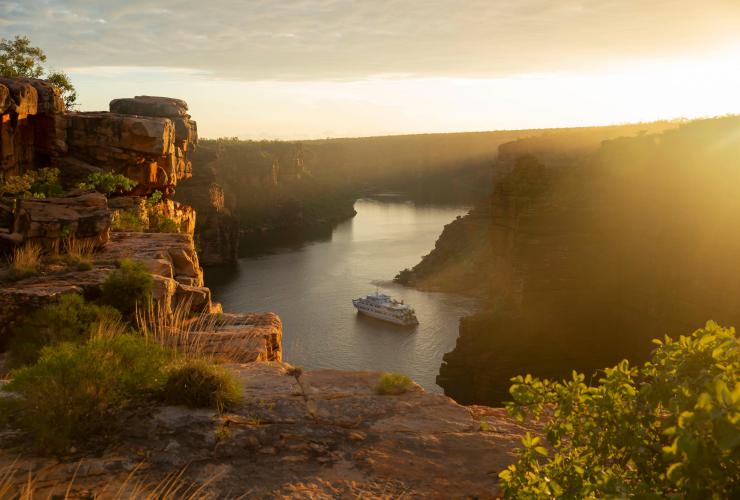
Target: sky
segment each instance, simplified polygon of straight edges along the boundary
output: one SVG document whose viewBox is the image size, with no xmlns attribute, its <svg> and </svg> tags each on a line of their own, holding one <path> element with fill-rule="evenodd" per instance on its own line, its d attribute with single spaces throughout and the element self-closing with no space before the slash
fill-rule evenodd
<svg viewBox="0 0 740 500">
<path fill-rule="evenodd" d="M 235 137 L 257 139 L 292 139 L 589 125 L 740 113 L 740 0 L 376 0 L 0 0 L 0 38 L 26 35 L 46 52 L 50 68 L 66 70 L 77 87 L 82 110 L 105 110 L 112 98 L 140 95 L 164 95 L 187 100 L 202 137 Z"/>
</svg>

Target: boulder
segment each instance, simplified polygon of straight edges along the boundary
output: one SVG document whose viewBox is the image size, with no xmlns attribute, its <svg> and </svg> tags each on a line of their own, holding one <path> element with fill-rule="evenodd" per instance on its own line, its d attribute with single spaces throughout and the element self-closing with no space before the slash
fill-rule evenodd
<svg viewBox="0 0 740 500">
<path fill-rule="evenodd" d="M 115 232 L 111 234 L 109 243 L 97 256 L 97 260 L 113 262 L 126 258 L 132 258 L 147 263 L 151 269 L 160 268 L 166 263 L 172 271 L 162 273 L 164 275 L 176 278 L 180 276 L 193 278 L 192 286 L 203 287 L 203 275 L 195 249 L 192 236 L 178 233 L 137 233 Z"/>
<path fill-rule="evenodd" d="M 111 213 L 107 205 L 106 197 L 99 193 L 86 193 L 80 195 L 65 197 L 53 197 L 42 199 L 27 199 L 19 200 L 15 216 L 13 232 L 20 235 L 23 241 L 34 241 L 48 248 L 61 238 L 74 237 L 78 239 L 96 239 L 102 246 L 108 241 L 111 218 Z"/>
<path fill-rule="evenodd" d="M 11 113 L 21 115 L 52 114 L 64 112 L 64 105 L 58 89 L 44 80 L 30 78 L 10 77 L 0 77 L 0 85 L 6 88 L 8 92 L 0 91 L 0 114 Z M 3 94 L 8 96 L 3 98 Z"/>
<path fill-rule="evenodd" d="M 180 117 L 190 117 L 187 113 L 188 107 L 185 101 L 178 99 L 165 97 L 147 96 L 137 96 L 133 98 L 121 98 L 112 100 L 109 105 L 109 109 L 113 113 L 142 116 L 175 118 Z"/>
</svg>

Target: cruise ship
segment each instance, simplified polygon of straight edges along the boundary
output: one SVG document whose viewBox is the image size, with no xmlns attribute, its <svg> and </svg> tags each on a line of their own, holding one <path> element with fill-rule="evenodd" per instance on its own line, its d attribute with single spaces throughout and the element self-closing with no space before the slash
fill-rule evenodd
<svg viewBox="0 0 740 500">
<path fill-rule="evenodd" d="M 369 295 L 365 297 L 352 300 L 354 307 L 360 312 L 372 317 L 400 325 L 407 326 L 419 324 L 414 309 L 402 302 L 396 301 L 389 296 L 376 291 L 375 294 Z"/>
</svg>

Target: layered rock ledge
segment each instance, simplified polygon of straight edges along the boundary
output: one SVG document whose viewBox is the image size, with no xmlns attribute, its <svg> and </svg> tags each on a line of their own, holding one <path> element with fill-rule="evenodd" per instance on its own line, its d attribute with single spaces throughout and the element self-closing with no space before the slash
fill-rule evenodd
<svg viewBox="0 0 740 500">
<path fill-rule="evenodd" d="M 137 484 L 154 485 L 182 470 L 182 482 L 205 498 L 227 498 L 243 495 L 253 498 L 393 498 L 493 498 L 497 492 L 497 473 L 515 460 L 512 451 L 527 430 L 505 417 L 502 409 L 460 406 L 447 397 L 427 393 L 417 386 L 405 394 L 395 396 L 379 395 L 374 391 L 380 374 L 375 372 L 310 371 L 300 374 L 283 363 L 253 363 L 231 366 L 243 385 L 245 396 L 240 408 L 228 413 L 173 407 L 144 408 L 129 416 L 115 445 L 88 455 L 77 454 L 59 459 L 16 458 L 16 449 L 10 446 L 0 452 L 0 471 L 15 461 L 18 483 L 24 483 L 26 470 L 35 470 L 35 486 L 40 495 L 66 489 L 75 473 L 71 493 L 93 495 L 99 492 L 130 488 Z M 6 434 L 0 442 L 12 443 L 19 438 Z"/>
</svg>

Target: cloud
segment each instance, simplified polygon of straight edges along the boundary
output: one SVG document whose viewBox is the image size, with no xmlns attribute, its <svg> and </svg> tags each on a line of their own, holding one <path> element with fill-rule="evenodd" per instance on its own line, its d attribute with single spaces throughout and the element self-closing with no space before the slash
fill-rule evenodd
<svg viewBox="0 0 740 500">
<path fill-rule="evenodd" d="M 688 51 L 699 51 L 728 42 L 740 32 L 740 3 L 735 0 L 650 0 L 339 0 L 208 0 L 24 0 L 20 2 L 0 1 L 0 37 L 25 34 L 46 51 L 54 67 L 89 67 L 112 66 L 189 68 L 221 78 L 247 80 L 353 80 L 375 75 L 401 74 L 421 77 L 450 76 L 484 77 L 597 67 L 622 58 L 671 56 Z"/>
</svg>

